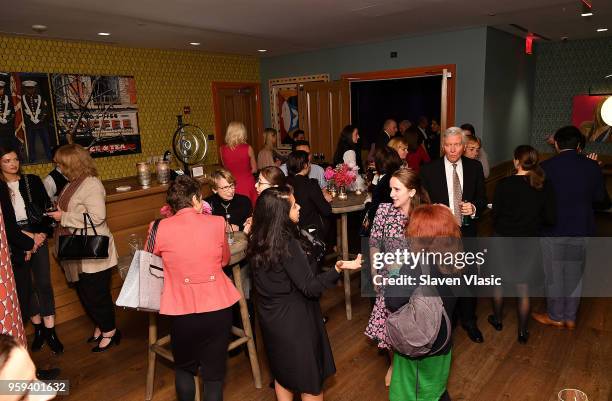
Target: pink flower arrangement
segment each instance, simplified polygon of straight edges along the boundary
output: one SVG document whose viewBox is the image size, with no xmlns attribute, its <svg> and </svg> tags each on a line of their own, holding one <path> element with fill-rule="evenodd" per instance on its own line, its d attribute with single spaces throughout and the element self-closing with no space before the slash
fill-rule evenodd
<svg viewBox="0 0 612 401">
<path fill-rule="evenodd" d="M 356 181 L 357 176 L 355 171 L 351 167 L 344 163 L 337 165 L 335 170 L 328 166 L 324 173 L 325 180 L 333 180 L 337 186 L 342 186 L 347 187 Z"/>
<path fill-rule="evenodd" d="M 160 214 L 165 218 L 170 217 L 174 214 L 171 207 L 167 204 L 165 204 L 160 210 Z M 202 207 L 201 213 L 209 215 L 212 214 L 212 209 L 211 205 L 207 202 L 206 201 L 202 201 L 203 204 Z"/>
</svg>

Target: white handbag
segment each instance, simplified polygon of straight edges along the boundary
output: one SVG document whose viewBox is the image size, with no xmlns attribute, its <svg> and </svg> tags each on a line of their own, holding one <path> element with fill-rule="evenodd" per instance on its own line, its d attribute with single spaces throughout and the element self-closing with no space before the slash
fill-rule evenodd
<svg viewBox="0 0 612 401">
<path fill-rule="evenodd" d="M 150 233 L 147 245 L 147 250 L 137 250 L 134 255 L 124 282 L 116 302 L 117 306 L 149 312 L 158 312 L 160 308 L 160 302 L 164 278 L 162 259 L 152 253 L 154 248 L 155 238 L 160 219 L 157 219 L 154 223 Z"/>
</svg>

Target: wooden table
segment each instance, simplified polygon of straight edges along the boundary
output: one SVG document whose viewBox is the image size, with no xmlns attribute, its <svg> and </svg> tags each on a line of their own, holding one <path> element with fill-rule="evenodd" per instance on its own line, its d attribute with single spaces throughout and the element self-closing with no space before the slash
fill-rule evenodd
<svg viewBox="0 0 612 401">
<path fill-rule="evenodd" d="M 339 200 L 336 196 L 331 203 L 332 209 L 332 213 L 341 215 L 338 222 L 337 239 L 338 252 L 342 260 L 349 260 L 348 239 L 348 228 L 347 217 L 348 213 L 364 210 L 367 192 L 357 195 L 353 192 L 349 192 L 347 200 Z M 351 293 L 350 278 L 350 271 L 344 269 L 344 282 L 345 304 L 347 320 L 352 320 L 352 315 Z"/>
<path fill-rule="evenodd" d="M 234 235 L 234 243 L 230 245 L 231 257 L 229 264 L 232 268 L 233 277 L 234 283 L 241 296 L 239 302 L 240 312 L 243 329 L 233 326 L 231 332 L 239 338 L 230 343 L 228 347 L 228 351 L 237 348 L 246 342 L 254 381 L 256 389 L 262 388 L 262 384 L 261 373 L 252 332 L 246 300 L 244 294 L 242 283 L 240 262 L 245 258 L 246 254 L 247 240 L 245 234 L 237 231 Z M 155 374 L 156 356 L 158 355 L 173 362 L 172 351 L 165 347 L 170 341 L 170 334 L 158 339 L 157 326 L 157 313 L 149 313 L 149 336 L 148 365 L 146 383 L 146 390 L 145 399 L 148 401 L 152 400 Z M 196 375 L 196 400 L 200 400 L 198 379 Z"/>
</svg>

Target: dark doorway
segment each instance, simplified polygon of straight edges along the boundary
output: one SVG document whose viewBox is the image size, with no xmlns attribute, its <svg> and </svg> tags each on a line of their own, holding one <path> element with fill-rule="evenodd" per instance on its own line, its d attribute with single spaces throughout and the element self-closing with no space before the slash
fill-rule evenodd
<svg viewBox="0 0 612 401">
<path fill-rule="evenodd" d="M 421 116 L 426 116 L 428 120 L 435 119 L 440 123 L 442 75 L 418 77 L 409 78 L 351 82 L 351 122 L 359 128 L 362 143 L 367 147 L 375 140 L 377 135 L 381 130 L 385 120 L 391 118 L 396 120 L 398 124 L 403 120 L 410 120 L 413 125 L 417 125 L 417 119 Z"/>
</svg>

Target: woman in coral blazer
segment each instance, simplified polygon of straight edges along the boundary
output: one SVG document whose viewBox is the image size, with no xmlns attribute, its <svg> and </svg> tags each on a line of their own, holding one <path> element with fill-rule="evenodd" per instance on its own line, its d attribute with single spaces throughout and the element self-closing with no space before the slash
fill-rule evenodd
<svg viewBox="0 0 612 401">
<path fill-rule="evenodd" d="M 160 255 L 164 263 L 164 285 L 161 299 L 160 314 L 172 316 L 171 333 L 172 352 L 174 357 L 176 388 L 178 400 L 194 400 L 195 392 L 194 376 L 200 371 L 204 386 L 204 400 L 221 400 L 226 361 L 232 323 L 232 307 L 241 296 L 229 278 L 224 274 L 222 268 L 229 262 L 230 256 L 229 246 L 225 236 L 225 221 L 223 217 L 201 214 L 203 204 L 198 181 L 186 176 L 179 176 L 170 186 L 167 193 L 167 202 L 175 214 L 161 221 L 157 230 L 153 254 Z"/>
</svg>

